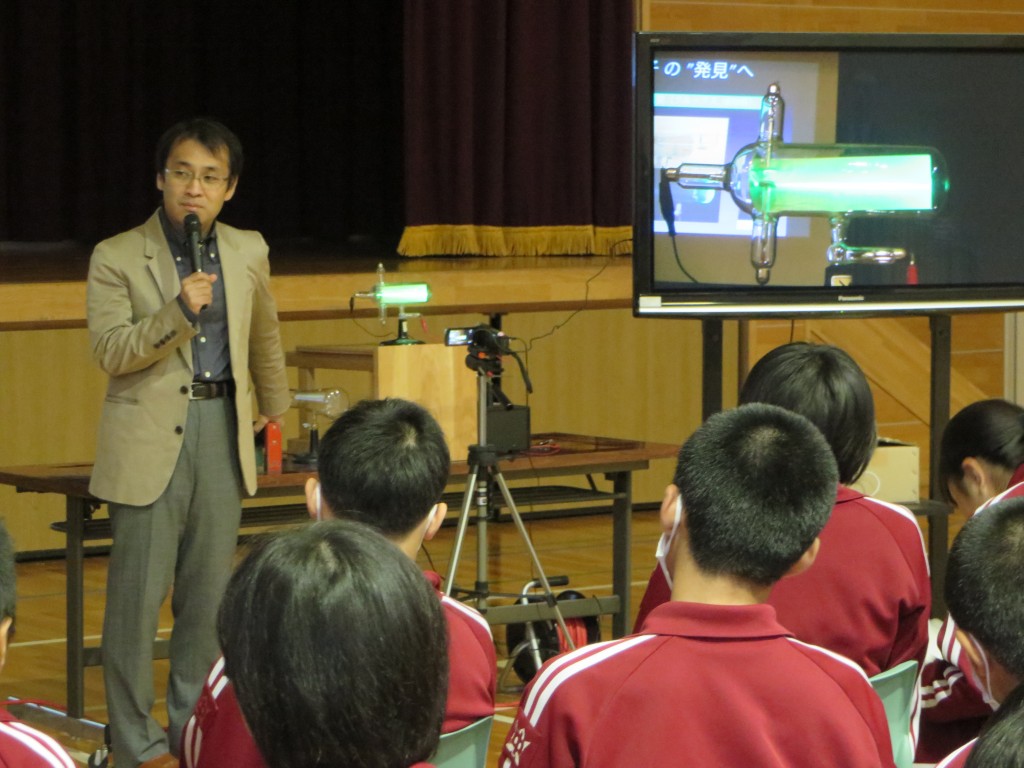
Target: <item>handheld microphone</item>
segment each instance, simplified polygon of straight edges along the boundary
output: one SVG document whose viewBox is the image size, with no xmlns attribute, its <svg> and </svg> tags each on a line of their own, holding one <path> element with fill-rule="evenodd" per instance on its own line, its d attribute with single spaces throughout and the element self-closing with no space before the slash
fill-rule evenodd
<svg viewBox="0 0 1024 768">
<path fill-rule="evenodd" d="M 202 256 L 200 244 L 201 232 L 201 226 L 199 218 L 195 213 L 188 213 L 184 219 L 184 225 L 186 236 L 186 249 L 191 259 L 194 272 L 203 272 L 203 267 Z"/>
</svg>

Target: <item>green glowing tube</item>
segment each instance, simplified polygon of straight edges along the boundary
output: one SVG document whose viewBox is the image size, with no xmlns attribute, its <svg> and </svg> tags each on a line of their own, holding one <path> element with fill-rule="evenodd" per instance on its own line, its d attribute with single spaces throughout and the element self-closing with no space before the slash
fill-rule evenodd
<svg viewBox="0 0 1024 768">
<path fill-rule="evenodd" d="M 923 147 L 892 147 L 869 145 L 837 145 L 755 144 L 741 151 L 730 169 L 729 187 L 739 203 L 745 203 L 758 213 L 774 215 L 826 215 L 832 213 L 852 213 L 885 214 L 930 212 L 938 209 L 943 202 L 948 188 L 948 177 L 943 159 L 936 151 Z"/>
<path fill-rule="evenodd" d="M 374 298 L 381 305 L 402 305 L 424 303 L 430 299 L 431 293 L 428 284 L 424 283 L 402 284 L 386 284 L 380 283 L 374 287 Z"/>
<path fill-rule="evenodd" d="M 750 195 L 753 207 L 761 211 L 782 214 L 794 214 L 802 212 L 931 210 L 934 206 L 931 156 L 919 155 L 864 156 L 846 158 L 776 158 L 769 162 L 754 162 L 750 175 Z"/>
</svg>

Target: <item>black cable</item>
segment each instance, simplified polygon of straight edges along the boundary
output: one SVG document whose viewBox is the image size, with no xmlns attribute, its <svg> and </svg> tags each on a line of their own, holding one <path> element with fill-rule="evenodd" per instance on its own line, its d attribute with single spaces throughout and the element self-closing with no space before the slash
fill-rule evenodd
<svg viewBox="0 0 1024 768">
<path fill-rule="evenodd" d="M 682 263 L 679 254 L 676 239 L 676 235 L 674 232 L 669 235 L 675 261 L 680 271 L 694 284 L 699 284 L 700 282 L 688 272 Z"/>
<path fill-rule="evenodd" d="M 550 336 L 566 325 L 569 322 L 578 314 L 586 308 L 589 301 L 589 291 L 590 283 L 602 274 L 610 264 L 615 255 L 614 251 L 621 243 L 631 243 L 633 238 L 624 238 L 611 245 L 608 259 L 597 272 L 585 281 L 585 293 L 582 306 L 572 312 L 562 321 L 554 325 L 549 331 L 534 337 L 525 342 L 525 347 L 523 353 L 527 358 L 534 342 Z"/>
<path fill-rule="evenodd" d="M 660 175 L 658 191 L 659 204 L 666 226 L 672 248 L 675 261 L 680 271 L 693 283 L 699 284 L 698 280 L 691 275 L 681 262 L 678 250 L 675 227 L 674 202 L 671 183 L 666 172 L 668 169 L 663 168 Z"/>
</svg>

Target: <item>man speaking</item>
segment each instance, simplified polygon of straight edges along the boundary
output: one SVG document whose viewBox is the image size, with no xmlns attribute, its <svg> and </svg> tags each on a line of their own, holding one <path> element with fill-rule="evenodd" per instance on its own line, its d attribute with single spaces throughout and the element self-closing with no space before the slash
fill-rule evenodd
<svg viewBox="0 0 1024 768">
<path fill-rule="evenodd" d="M 203 117 L 176 124 L 161 137 L 156 152 L 156 186 L 162 193 L 162 205 L 143 225 L 99 243 L 91 257 L 87 288 L 87 316 L 92 355 L 110 378 L 102 412 L 90 492 L 108 502 L 113 533 L 103 634 L 103 666 L 115 759 L 119 768 L 129 768 L 178 748 L 181 728 L 191 713 L 210 665 L 219 657 L 214 626 L 218 604 L 229 576 L 240 519 L 242 494 L 257 490 L 253 432 L 282 417 L 290 402 L 275 302 L 269 292 L 268 246 L 257 232 L 236 229 L 216 221 L 224 203 L 234 196 L 242 166 L 242 147 L 236 136 L 221 123 Z M 172 587 L 173 626 L 167 694 L 168 733 L 151 715 L 154 698 L 152 651 L 161 605 Z M 258 402 L 259 416 L 253 419 L 252 396 Z"/>
</svg>

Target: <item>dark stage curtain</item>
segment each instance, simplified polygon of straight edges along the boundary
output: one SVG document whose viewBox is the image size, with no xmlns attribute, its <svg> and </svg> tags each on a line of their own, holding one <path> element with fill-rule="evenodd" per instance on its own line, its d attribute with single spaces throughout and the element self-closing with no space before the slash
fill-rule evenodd
<svg viewBox="0 0 1024 768">
<path fill-rule="evenodd" d="M 631 234 L 631 88 L 632 0 L 405 0 L 405 86 L 406 226 L 398 250 L 409 256 L 437 254 L 599 254 L 628 251 Z"/>
<path fill-rule="evenodd" d="M 233 225 L 260 229 L 269 240 L 296 239 L 386 245 L 393 253 L 404 222 L 402 207 L 402 0 L 289 0 L 248 3 L 199 0 L 108 2 L 104 0 L 4 0 L 0 5 L 0 241 L 77 241 L 88 244 L 140 223 L 158 206 L 153 150 L 160 133 L 179 119 L 198 114 L 214 115 L 238 133 L 246 150 L 246 165 L 236 197 L 225 208 L 222 218 Z"/>
</svg>

